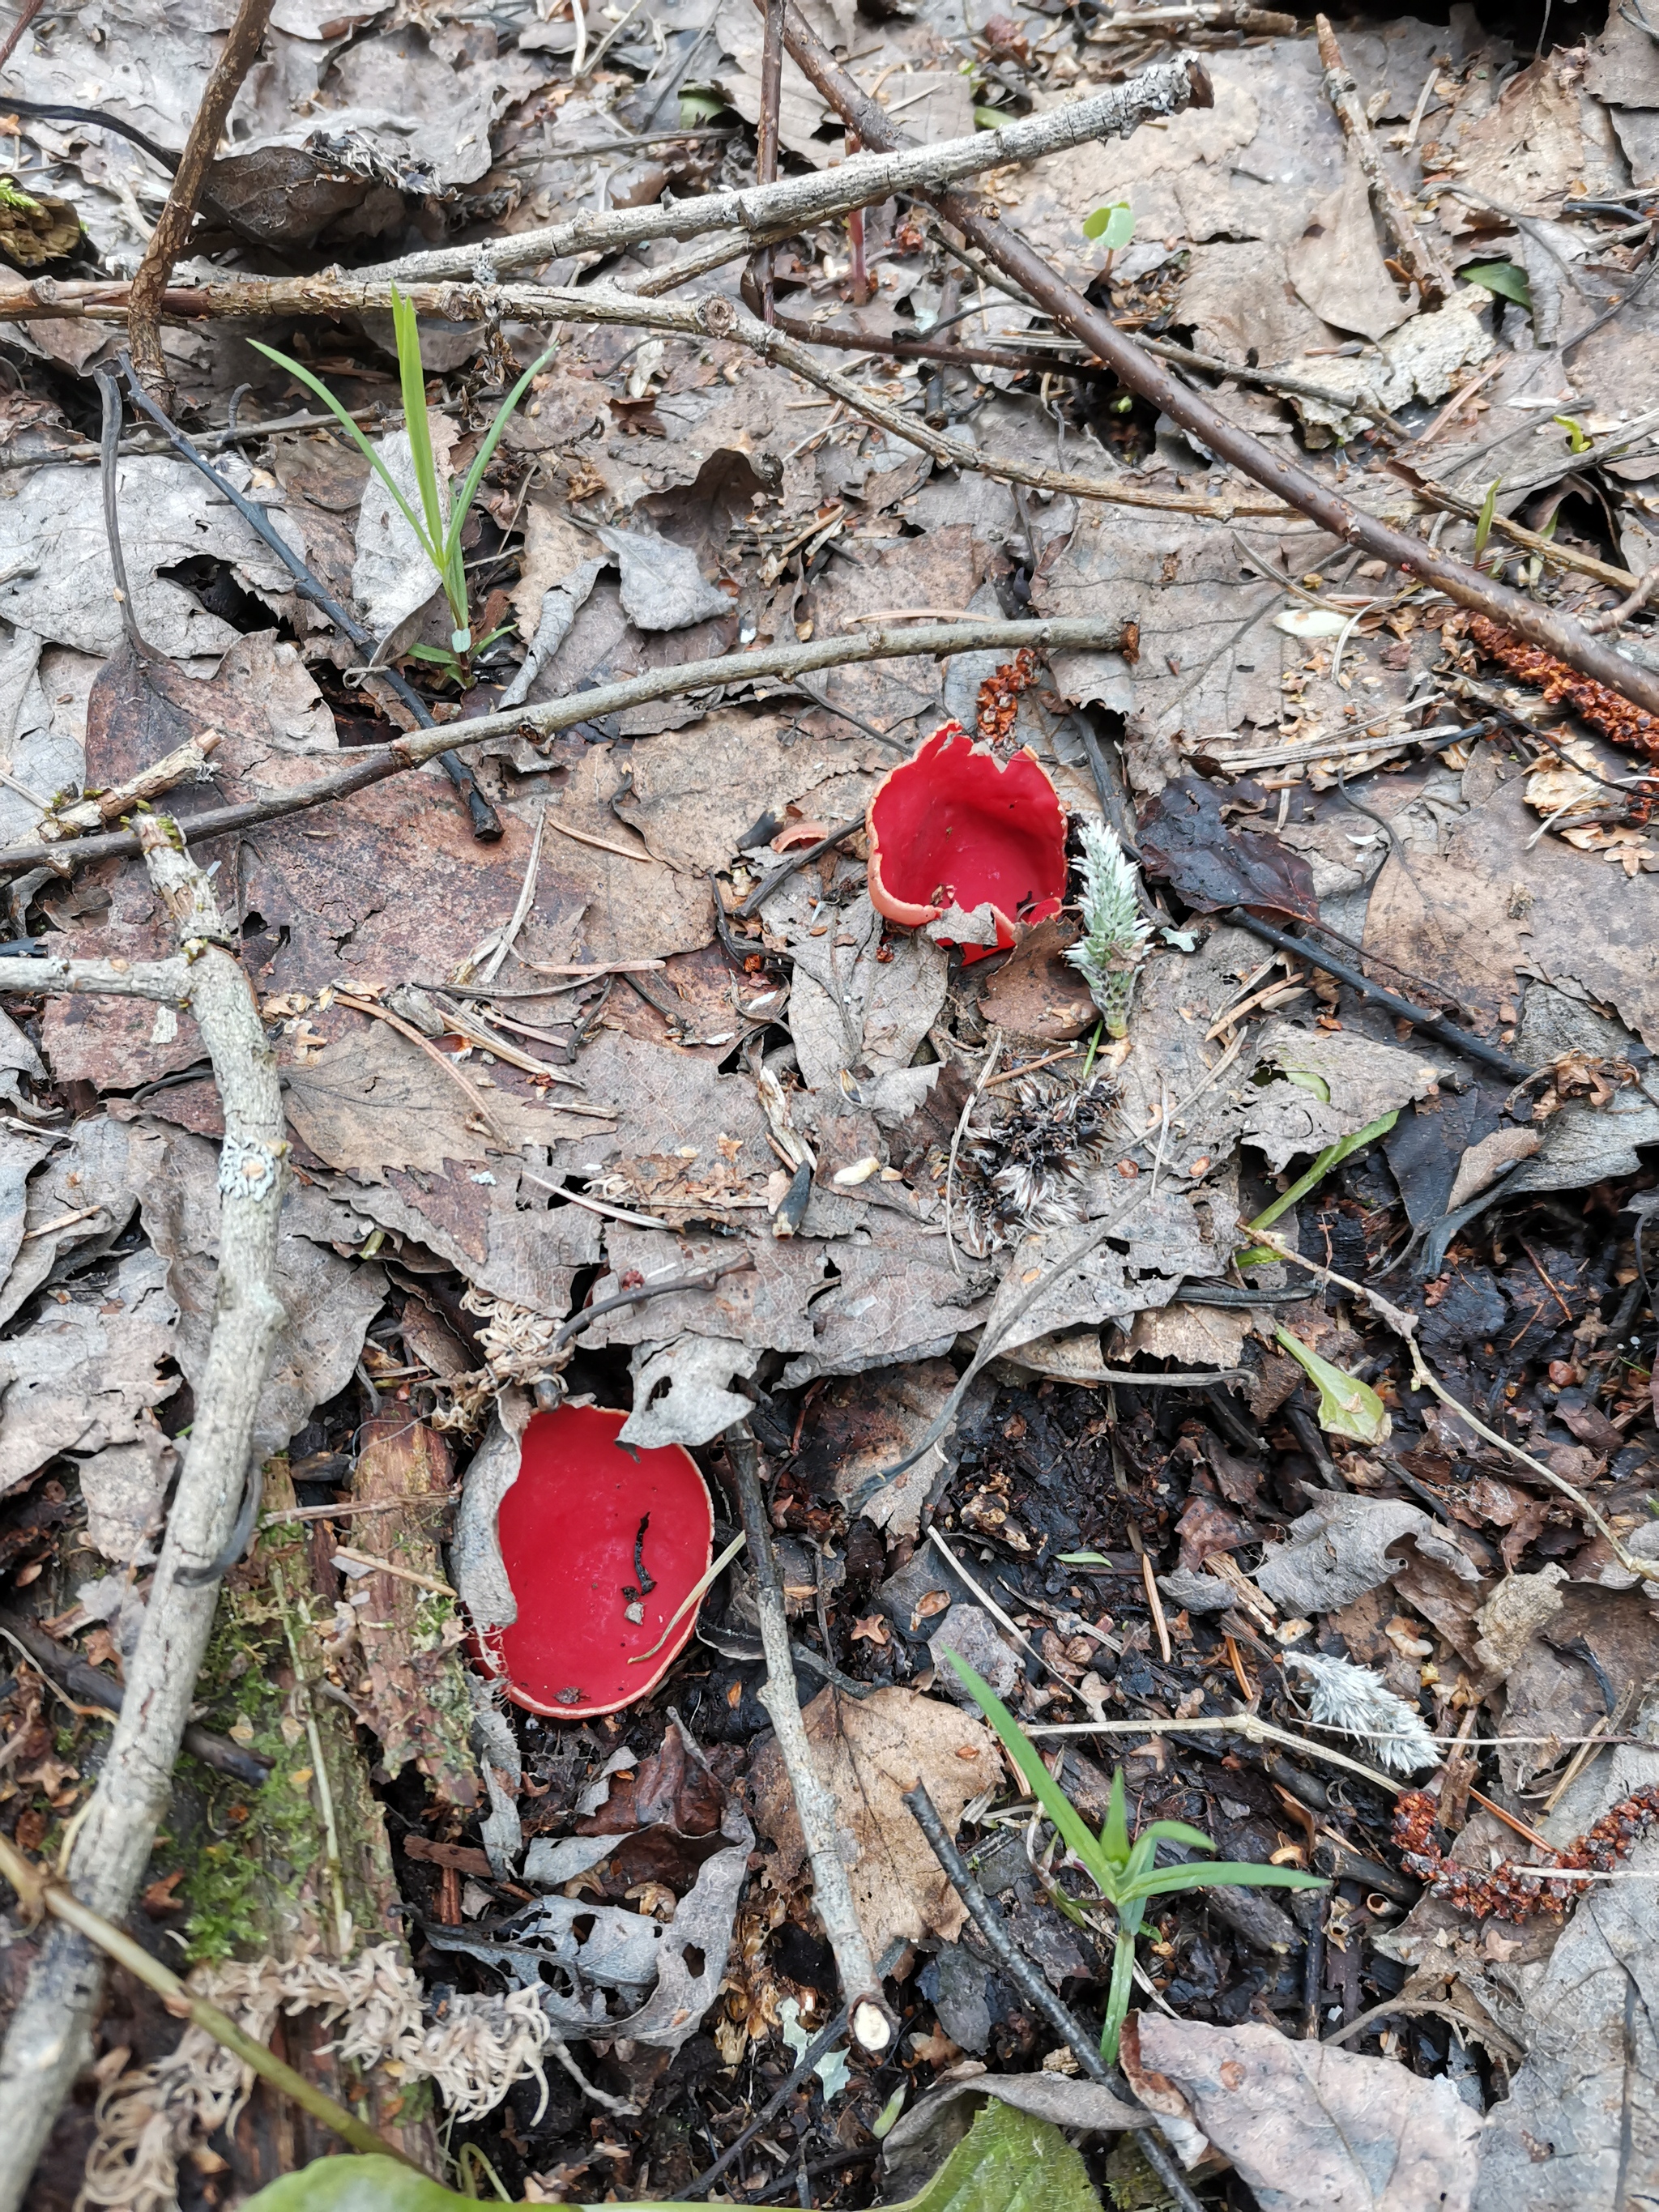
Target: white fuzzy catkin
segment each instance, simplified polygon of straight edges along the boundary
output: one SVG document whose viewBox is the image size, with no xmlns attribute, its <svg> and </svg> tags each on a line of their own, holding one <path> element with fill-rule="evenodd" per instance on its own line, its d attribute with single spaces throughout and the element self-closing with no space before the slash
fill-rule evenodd
<svg viewBox="0 0 1659 2212">
<path fill-rule="evenodd" d="M 1115 1039 L 1124 1036 L 1136 970 L 1152 927 L 1140 913 L 1135 871 L 1110 827 L 1103 821 L 1085 823 L 1082 832 L 1082 939 L 1065 955 L 1084 978 L 1103 1018 L 1108 1035 Z"/>
<path fill-rule="evenodd" d="M 1314 1721 L 1367 1740 L 1376 1765 L 1405 1775 L 1441 1763 L 1443 1753 L 1416 1710 L 1394 1692 L 1371 1671 L 1336 1656 L 1287 1654 L 1284 1664 L 1295 1668 L 1309 1679 L 1310 1717 Z"/>
</svg>

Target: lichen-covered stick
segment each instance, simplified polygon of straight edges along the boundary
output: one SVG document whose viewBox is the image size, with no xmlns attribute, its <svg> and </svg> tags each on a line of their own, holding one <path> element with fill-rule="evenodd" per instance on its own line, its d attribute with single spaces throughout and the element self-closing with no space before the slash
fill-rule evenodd
<svg viewBox="0 0 1659 2212">
<path fill-rule="evenodd" d="M 131 995 L 173 996 L 193 1012 L 211 1059 L 226 1126 L 219 1171 L 218 1270 L 211 1334 L 191 1427 L 139 1641 L 126 1669 L 125 1695 L 100 1778 L 76 1837 L 68 1871 L 76 1895 L 106 1918 L 123 1922 L 141 1885 L 157 1826 L 169 1803 L 172 1778 L 216 1607 L 217 1586 L 190 1586 L 179 1571 L 205 1566 L 222 1553 L 242 1500 L 259 1397 L 283 1313 L 273 1285 L 286 1151 L 277 1071 L 252 989 L 205 875 L 185 854 L 169 820 L 150 816 L 139 830 L 150 878 L 179 939 L 178 959 L 155 964 Z M 0 2051 L 0 2212 L 18 2212 L 47 2135 L 88 2050 L 88 2032 L 102 1990 L 102 1957 L 84 1935 L 59 1922 L 48 1932 Z M 70 963 L 2 963 L 27 971 L 32 988 L 75 988 Z M 40 972 L 50 965 L 61 971 L 57 983 Z"/>
</svg>

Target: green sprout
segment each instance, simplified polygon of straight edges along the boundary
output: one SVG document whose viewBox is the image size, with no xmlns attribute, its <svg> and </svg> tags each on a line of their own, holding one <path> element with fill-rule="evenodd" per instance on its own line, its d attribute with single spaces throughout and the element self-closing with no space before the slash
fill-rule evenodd
<svg viewBox="0 0 1659 2212">
<path fill-rule="evenodd" d="M 1085 235 L 1091 240 L 1101 241 L 1109 253 L 1121 250 L 1132 241 L 1137 221 L 1128 201 L 1121 201 L 1097 208 L 1084 218 L 1082 227 Z"/>
<path fill-rule="evenodd" d="M 392 308 L 405 422 L 420 507 L 418 514 L 397 484 L 379 451 L 322 381 L 300 362 L 254 339 L 255 349 L 295 377 L 328 408 L 354 439 L 400 511 L 434 570 L 444 592 L 451 617 L 450 653 L 434 647 L 415 647 L 416 657 L 439 660 L 455 671 L 474 647 L 462 541 L 463 531 L 508 420 L 532 380 L 551 358 L 557 346 L 550 347 L 524 372 L 497 412 L 453 501 L 446 523 L 428 411 L 416 313 L 411 301 L 393 288 Z M 480 650 L 501 632 L 477 642 Z"/>
<path fill-rule="evenodd" d="M 1051 1777 L 1035 1746 L 987 1682 L 954 1651 L 946 1650 L 946 1658 L 988 1720 L 1078 1865 L 1116 1916 L 1115 1953 L 1100 2050 L 1109 2063 L 1115 2062 L 1131 1994 L 1136 1938 L 1142 1930 L 1146 1905 L 1150 1898 L 1217 1885 L 1289 1888 L 1324 1887 L 1323 1880 L 1297 1869 L 1249 1863 L 1183 1863 L 1161 1868 L 1155 1865 L 1158 1845 L 1164 1841 L 1209 1853 L 1217 1848 L 1201 1832 L 1178 1821 L 1152 1821 L 1130 1842 L 1123 1770 L 1114 1773 L 1106 1819 L 1097 1838 Z M 1055 1892 L 1055 1901 L 1079 1918 L 1087 1918 L 1063 1892 Z"/>
<path fill-rule="evenodd" d="M 1108 823 L 1091 821 L 1083 826 L 1081 861 L 1083 938 L 1065 956 L 1085 979 L 1110 1037 L 1120 1040 L 1125 1036 L 1136 973 L 1152 928 L 1140 912 L 1135 870 Z"/>
</svg>

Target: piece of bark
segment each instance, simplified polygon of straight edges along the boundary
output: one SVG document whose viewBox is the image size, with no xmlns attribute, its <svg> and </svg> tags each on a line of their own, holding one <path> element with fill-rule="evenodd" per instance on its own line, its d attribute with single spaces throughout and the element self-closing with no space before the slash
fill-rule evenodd
<svg viewBox="0 0 1659 2212">
<path fill-rule="evenodd" d="M 412 1760 L 441 1802 L 471 1810 L 480 1802 L 480 1784 L 469 1741 L 471 1710 L 458 1649 L 464 1628 L 453 1601 L 395 1575 L 377 1571 L 351 1581 L 353 1597 L 368 1593 L 368 1602 L 354 1607 L 363 1660 L 362 1674 L 351 1686 L 360 1717 L 380 1739 L 385 1765 L 394 1775 Z M 409 1505 L 363 1521 L 365 1550 L 409 1572 L 441 1582 L 445 1578 L 436 1540 L 443 1524 L 441 1498 L 451 1489 L 452 1457 L 441 1435 L 403 1414 L 378 1416 L 365 1425 L 352 1488 L 355 1503 L 376 1503 L 407 1498 Z"/>
</svg>

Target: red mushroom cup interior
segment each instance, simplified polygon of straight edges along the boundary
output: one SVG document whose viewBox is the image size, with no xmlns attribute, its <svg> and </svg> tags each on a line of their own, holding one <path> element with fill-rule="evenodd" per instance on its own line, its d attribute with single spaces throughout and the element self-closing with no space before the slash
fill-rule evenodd
<svg viewBox="0 0 1659 2212">
<path fill-rule="evenodd" d="M 696 1462 L 680 1445 L 641 1449 L 616 1442 L 627 1415 L 618 1411 L 566 1406 L 533 1416 L 523 1437 L 519 1475 L 501 1502 L 497 1526 L 501 1558 L 517 1607 L 516 1621 L 490 1638 L 489 1656 L 513 1701 L 529 1710 L 571 1720 L 604 1715 L 642 1698 L 659 1681 L 693 1633 L 697 1609 L 690 1607 L 653 1656 L 668 1623 L 706 1572 L 711 1559 L 714 1510 Z"/>
<path fill-rule="evenodd" d="M 1054 787 L 1032 755 L 1022 748 L 1004 767 L 975 746 L 959 725 L 949 722 L 926 741 L 912 758 L 892 769 L 874 790 L 867 811 L 870 896 L 878 910 L 891 921 L 913 928 L 931 922 L 953 904 L 968 912 L 988 902 L 993 910 L 1001 948 L 1013 945 L 1015 917 L 1029 924 L 1056 914 L 1066 890 L 1066 818 Z M 982 957 L 990 947 L 969 947 L 966 957 Z"/>
</svg>

